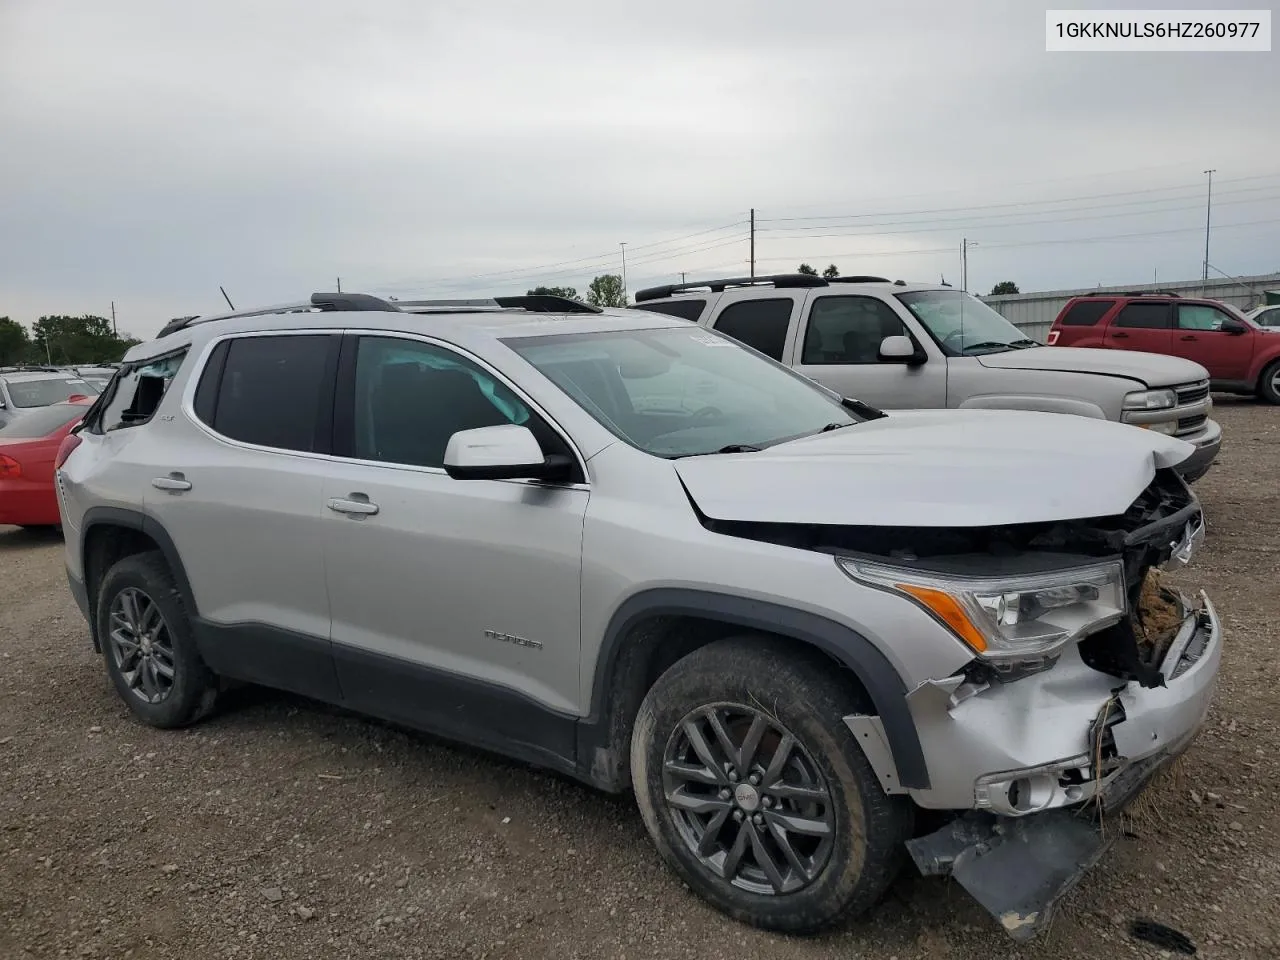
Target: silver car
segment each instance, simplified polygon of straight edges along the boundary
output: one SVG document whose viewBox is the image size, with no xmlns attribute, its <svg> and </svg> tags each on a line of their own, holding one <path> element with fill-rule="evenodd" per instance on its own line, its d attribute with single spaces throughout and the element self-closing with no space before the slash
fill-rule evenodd
<svg viewBox="0 0 1280 960">
<path fill-rule="evenodd" d="M 703 898 L 740 920 L 779 931 L 810 932 L 873 905 L 909 855 L 924 874 L 951 874 L 1018 939 L 1034 935 L 1056 901 L 1117 834 L 1099 828 L 1195 738 L 1211 699 L 1222 649 L 1219 621 L 1207 597 L 1188 598 L 1155 582 L 1158 568 L 1188 562 L 1204 536 L 1200 505 L 1176 471 L 1191 444 L 1109 421 L 1018 411 L 880 411 L 836 394 L 718 333 L 667 317 L 531 296 L 474 303 L 388 303 L 365 295 L 315 295 L 309 303 L 171 323 L 157 340 L 137 346 L 60 456 L 57 474 L 69 581 L 115 689 L 143 723 L 178 728 L 210 713 L 227 679 L 279 687 L 550 767 L 607 791 L 632 791 L 660 856 Z"/>
<path fill-rule="evenodd" d="M 0 428 L 33 410 L 68 400 L 75 396 L 93 397 L 101 393 L 99 388 L 78 375 L 51 371 L 0 371 Z"/>
</svg>

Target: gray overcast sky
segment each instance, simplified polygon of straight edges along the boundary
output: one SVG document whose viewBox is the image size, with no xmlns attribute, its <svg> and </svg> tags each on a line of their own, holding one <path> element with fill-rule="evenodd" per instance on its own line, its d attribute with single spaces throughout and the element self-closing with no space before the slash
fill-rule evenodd
<svg viewBox="0 0 1280 960">
<path fill-rule="evenodd" d="M 875 5 L 809 0 L 655 0 L 623 6 L 576 0 L 216 0 L 0 0 L 0 311 L 28 324 L 43 313 L 107 313 L 115 300 L 122 330 L 148 337 L 170 316 L 218 310 L 222 283 L 239 306 L 301 299 L 342 275 L 344 290 L 448 296 L 519 292 L 542 281 L 585 286 L 593 274 L 618 269 L 618 241 L 628 242 L 630 289 L 679 275 L 746 271 L 748 208 L 757 207 L 760 270 L 834 261 L 845 271 L 958 282 L 960 238 L 970 238 L 970 289 L 1012 278 L 1023 290 L 1198 277 L 1203 254 L 1204 168 L 1216 167 L 1212 264 L 1235 275 L 1280 270 L 1280 54 L 1046 54 L 1043 4 L 939 0 Z"/>
</svg>

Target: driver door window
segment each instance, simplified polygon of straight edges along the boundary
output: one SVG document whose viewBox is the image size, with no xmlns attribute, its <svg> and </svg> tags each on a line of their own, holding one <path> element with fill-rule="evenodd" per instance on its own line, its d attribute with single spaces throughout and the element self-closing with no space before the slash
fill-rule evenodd
<svg viewBox="0 0 1280 960">
<path fill-rule="evenodd" d="M 442 469 L 446 446 L 453 433 L 473 428 L 511 424 L 531 426 L 532 414 L 514 393 L 476 365 L 449 350 L 420 342 L 393 338 L 363 337 L 359 341 L 355 367 L 354 422 L 351 433 L 352 455 L 358 459 Z"/>
<path fill-rule="evenodd" d="M 889 305 L 876 298 L 860 296 L 828 296 L 813 300 L 802 349 L 802 363 L 808 365 L 837 364 L 878 364 L 881 343 L 888 336 L 909 336 L 902 320 Z"/>
</svg>

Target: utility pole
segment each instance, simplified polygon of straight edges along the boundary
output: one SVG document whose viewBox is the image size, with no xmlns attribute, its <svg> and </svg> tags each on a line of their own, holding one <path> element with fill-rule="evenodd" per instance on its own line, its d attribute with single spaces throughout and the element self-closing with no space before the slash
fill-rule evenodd
<svg viewBox="0 0 1280 960">
<path fill-rule="evenodd" d="M 755 210 L 751 207 L 750 214 L 750 277 L 754 279 L 755 275 L 755 236 L 756 232 L 755 223 Z"/>
<path fill-rule="evenodd" d="M 626 242 L 620 242 L 621 252 L 622 278 L 622 297 L 624 307 L 627 303 L 627 282 L 626 269 L 625 250 Z"/>
<path fill-rule="evenodd" d="M 685 271 L 680 273 L 681 279 L 681 283 L 682 285 L 686 283 L 686 275 Z"/>
<path fill-rule="evenodd" d="M 962 238 L 962 290 L 967 292 L 967 238 Z"/>
<path fill-rule="evenodd" d="M 1210 224 L 1211 208 L 1212 186 L 1212 177 L 1215 169 L 1204 170 L 1208 177 L 1208 187 L 1206 211 L 1205 251 L 1202 278 L 1202 283 L 1207 284 L 1209 267 Z"/>
<path fill-rule="evenodd" d="M 114 301 L 111 301 L 111 309 L 112 323 L 113 335 L 118 336 Z"/>
</svg>

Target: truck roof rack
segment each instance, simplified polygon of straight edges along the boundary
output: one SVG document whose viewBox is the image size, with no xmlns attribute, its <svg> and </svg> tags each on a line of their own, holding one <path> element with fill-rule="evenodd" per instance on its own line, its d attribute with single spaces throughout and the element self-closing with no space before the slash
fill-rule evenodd
<svg viewBox="0 0 1280 960">
<path fill-rule="evenodd" d="M 888 279 L 883 277 L 867 275 L 851 275 L 853 276 L 828 278 L 828 283 L 890 283 Z"/>
<path fill-rule="evenodd" d="M 1080 296 L 1084 296 L 1100 298 L 1131 297 L 1156 297 L 1181 299 L 1180 294 L 1172 291 L 1148 290 L 1141 291 L 1098 291 Z"/>
<path fill-rule="evenodd" d="M 413 313 L 472 313 L 518 311 L 540 313 L 578 314 L 598 314 L 603 312 L 602 308 L 577 300 L 561 296 L 541 294 L 468 299 L 399 300 L 394 303 L 401 311 Z"/>
<path fill-rule="evenodd" d="M 697 289 L 708 289 L 712 292 L 722 292 L 729 287 L 740 287 L 769 284 L 777 288 L 805 288 L 820 287 L 829 285 L 827 280 L 819 276 L 795 273 L 762 276 L 713 279 L 651 287 L 638 291 L 635 296 L 636 301 L 640 302 L 668 297 L 675 293 Z"/>
<path fill-rule="evenodd" d="M 216 315 L 182 317 L 171 320 L 162 328 L 156 338 L 163 337 L 194 325 L 221 320 L 285 313 L 309 312 L 315 310 L 322 312 L 399 312 L 396 304 L 371 295 L 355 293 L 317 293 L 312 294 L 308 301 L 277 305 Z"/>
</svg>

